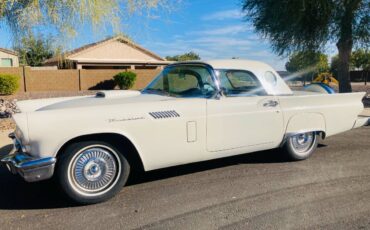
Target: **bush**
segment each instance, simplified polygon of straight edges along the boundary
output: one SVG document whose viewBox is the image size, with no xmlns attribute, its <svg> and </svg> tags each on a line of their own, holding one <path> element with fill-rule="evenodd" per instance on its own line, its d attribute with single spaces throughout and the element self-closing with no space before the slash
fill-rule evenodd
<svg viewBox="0 0 370 230">
<path fill-rule="evenodd" d="M 3 95 L 8 95 L 13 94 L 18 90 L 19 86 L 19 77 L 15 75 L 5 74 L 0 74 L 0 94 Z"/>
<path fill-rule="evenodd" d="M 135 83 L 136 79 L 136 74 L 132 72 L 128 71 L 129 72 L 121 72 L 114 76 L 114 80 L 115 84 L 119 86 L 120 89 L 124 89 L 126 90 L 132 88 Z"/>
</svg>

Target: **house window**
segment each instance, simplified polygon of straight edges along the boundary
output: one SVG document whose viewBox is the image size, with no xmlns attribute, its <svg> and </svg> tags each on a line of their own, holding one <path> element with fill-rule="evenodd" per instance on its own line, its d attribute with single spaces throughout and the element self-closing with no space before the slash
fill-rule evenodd
<svg viewBox="0 0 370 230">
<path fill-rule="evenodd" d="M 10 58 L 1 58 L 1 66 L 4 67 L 12 67 L 13 65 L 13 60 Z"/>
</svg>

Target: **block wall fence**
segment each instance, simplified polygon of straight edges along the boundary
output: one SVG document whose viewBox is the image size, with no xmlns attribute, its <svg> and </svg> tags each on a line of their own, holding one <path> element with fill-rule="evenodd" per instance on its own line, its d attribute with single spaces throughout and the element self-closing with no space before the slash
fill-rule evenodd
<svg viewBox="0 0 370 230">
<path fill-rule="evenodd" d="M 18 91 L 19 93 L 28 92 L 53 91 L 79 91 L 92 90 L 113 89 L 114 86 L 113 81 L 113 77 L 120 72 L 130 71 L 137 74 L 137 79 L 133 89 L 142 89 L 160 73 L 161 69 L 140 69 L 136 70 L 114 69 L 99 69 L 89 70 L 85 69 L 75 70 L 33 70 L 29 67 L 12 67 L 8 68 L 0 68 L 0 74 L 11 74 L 19 76 L 19 80 L 20 86 Z"/>
</svg>

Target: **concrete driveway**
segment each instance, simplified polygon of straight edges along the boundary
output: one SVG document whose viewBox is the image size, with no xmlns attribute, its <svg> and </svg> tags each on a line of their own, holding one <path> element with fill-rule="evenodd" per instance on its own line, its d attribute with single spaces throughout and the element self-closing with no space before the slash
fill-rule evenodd
<svg viewBox="0 0 370 230">
<path fill-rule="evenodd" d="M 61 196 L 52 181 L 28 184 L 8 173 L 4 168 L 0 168 L 0 226 L 7 229 L 130 229 L 138 228 L 151 229 L 213 229 L 217 228 L 234 229 L 269 229 L 273 228 L 284 229 L 300 228 L 351 229 L 370 229 L 370 127 L 364 127 L 329 138 L 322 142 L 314 155 L 309 160 L 298 162 L 285 162 L 280 156 L 280 152 L 276 150 L 267 151 L 149 172 L 131 179 L 130 185 L 126 187 L 113 199 L 105 203 L 89 206 L 75 207 Z M 8 151 L 9 145 L 0 149 L 2 153 Z"/>
</svg>

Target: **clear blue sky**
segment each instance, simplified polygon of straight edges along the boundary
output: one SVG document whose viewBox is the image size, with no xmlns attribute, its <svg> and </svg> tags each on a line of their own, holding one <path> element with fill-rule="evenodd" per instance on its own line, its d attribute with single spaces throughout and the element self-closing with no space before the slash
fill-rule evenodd
<svg viewBox="0 0 370 230">
<path fill-rule="evenodd" d="M 161 56 L 174 55 L 186 52 L 193 51 L 197 53 L 204 59 L 216 59 L 237 57 L 247 59 L 260 60 L 268 63 L 278 70 L 284 70 L 286 60 L 279 57 L 272 52 L 268 42 L 258 37 L 254 32 L 252 27 L 242 20 L 240 0 L 217 1 L 215 0 L 198 0 L 194 1 L 186 0 L 182 0 L 181 4 L 177 6 L 171 11 L 160 10 L 151 12 L 149 17 L 145 14 L 132 16 L 128 19 L 122 19 L 122 25 L 121 30 L 132 38 L 137 43 Z M 110 28 L 92 32 L 93 31 L 89 25 L 84 25 L 78 32 L 77 36 L 64 45 L 66 49 L 72 49 L 93 42 L 103 39 L 114 34 Z M 12 42 L 9 32 L 6 27 L 0 26 L 0 47 L 11 48 Z M 44 33 L 51 33 L 47 28 Z"/>
</svg>

